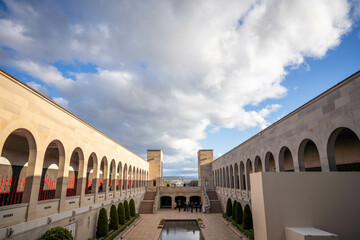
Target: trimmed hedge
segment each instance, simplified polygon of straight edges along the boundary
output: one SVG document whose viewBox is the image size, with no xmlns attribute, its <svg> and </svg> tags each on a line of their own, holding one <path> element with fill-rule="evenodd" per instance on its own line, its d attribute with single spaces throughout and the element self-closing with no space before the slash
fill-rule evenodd
<svg viewBox="0 0 360 240">
<path fill-rule="evenodd" d="M 118 205 L 118 212 L 119 224 L 121 225 L 125 224 L 125 212 L 124 207 L 122 202 L 121 201 Z"/>
<path fill-rule="evenodd" d="M 124 203 L 125 217 L 126 221 L 130 220 L 130 214 L 129 205 L 127 200 L 125 200 Z"/>
<path fill-rule="evenodd" d="M 243 227 L 244 226 L 240 224 L 236 224 L 236 222 L 230 217 L 226 216 L 225 212 L 223 215 L 223 216 L 226 220 L 232 223 L 232 225 L 236 226 L 237 228 L 251 240 L 254 240 L 254 233 L 253 229 L 248 230 Z"/>
<path fill-rule="evenodd" d="M 251 210 L 249 206 L 250 205 L 246 205 L 244 209 L 243 220 L 243 224 L 245 229 L 252 229 L 253 227 L 252 215 Z"/>
<path fill-rule="evenodd" d="M 50 229 L 46 231 L 44 235 L 39 239 L 41 240 L 73 240 L 72 233 L 71 235 L 70 231 L 64 228 L 58 226 Z"/>
<path fill-rule="evenodd" d="M 236 212 L 237 202 L 235 199 L 232 206 L 232 219 L 235 220 L 236 220 Z"/>
<path fill-rule="evenodd" d="M 226 215 L 230 217 L 232 214 L 232 203 L 230 198 L 228 198 L 226 208 Z"/>
<path fill-rule="evenodd" d="M 99 239 L 99 237 L 103 237 L 107 236 L 107 235 L 109 231 L 109 226 L 108 221 L 107 212 L 105 208 L 101 208 L 99 214 L 98 222 L 97 227 L 96 235 Z"/>
<path fill-rule="evenodd" d="M 99 238 L 98 240 L 112 240 L 114 239 L 123 231 L 139 217 L 141 215 L 136 214 L 136 215 L 137 216 L 133 217 L 123 225 L 119 227 L 119 228 L 115 230 L 110 232 L 110 234 L 106 237 Z"/>
<path fill-rule="evenodd" d="M 242 206 L 239 201 L 238 203 L 237 201 L 236 212 L 236 223 L 238 224 L 242 224 L 243 220 L 242 222 L 243 218 L 243 213 Z"/>
<path fill-rule="evenodd" d="M 133 199 L 131 199 L 130 202 L 130 211 L 131 217 L 134 217 L 136 214 L 135 207 L 135 203 Z"/>
<path fill-rule="evenodd" d="M 115 205 L 112 205 L 110 211 L 110 221 L 109 228 L 110 230 L 114 230 L 118 228 L 119 222 L 117 210 Z"/>
</svg>

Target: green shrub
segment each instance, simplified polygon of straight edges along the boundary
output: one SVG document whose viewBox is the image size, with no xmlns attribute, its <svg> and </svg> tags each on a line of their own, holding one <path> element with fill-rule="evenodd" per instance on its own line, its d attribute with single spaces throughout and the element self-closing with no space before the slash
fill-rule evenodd
<svg viewBox="0 0 360 240">
<path fill-rule="evenodd" d="M 226 215 L 230 217 L 232 214 L 232 205 L 231 200 L 232 199 L 228 198 L 226 208 Z"/>
<path fill-rule="evenodd" d="M 239 202 L 237 202 L 236 209 L 236 223 L 238 224 L 242 224 L 243 217 L 243 213 L 242 206 Z"/>
<path fill-rule="evenodd" d="M 130 202 L 130 211 L 131 217 L 134 217 L 136 214 L 135 207 L 135 203 L 133 199 L 131 199 Z"/>
<path fill-rule="evenodd" d="M 236 220 L 236 212 L 237 202 L 235 199 L 232 206 L 232 219 L 235 220 Z"/>
<path fill-rule="evenodd" d="M 254 233 L 253 229 L 249 229 L 249 230 L 244 229 L 243 225 L 237 224 L 236 223 L 232 218 L 227 216 L 225 212 L 223 215 L 223 217 L 226 219 L 239 229 L 242 233 L 246 235 L 250 240 L 254 240 Z"/>
<path fill-rule="evenodd" d="M 243 220 L 244 229 L 252 229 L 253 227 L 252 215 L 251 210 L 249 206 L 250 205 L 246 205 L 244 209 Z"/>
<path fill-rule="evenodd" d="M 130 214 L 129 205 L 127 200 L 125 200 L 124 203 L 125 217 L 125 218 L 127 222 L 130 218 Z"/>
<path fill-rule="evenodd" d="M 122 202 L 121 201 L 118 205 L 118 212 L 119 224 L 121 225 L 125 224 L 125 214 L 124 207 Z"/>
<path fill-rule="evenodd" d="M 110 211 L 110 220 L 109 229 L 114 230 L 118 228 L 119 222 L 117 210 L 115 205 L 112 205 Z"/>
<path fill-rule="evenodd" d="M 108 221 L 107 212 L 105 208 L 101 208 L 99 214 L 99 216 L 98 221 L 96 234 L 97 238 L 103 237 L 107 236 L 107 235 L 109 231 L 109 226 Z"/>
<path fill-rule="evenodd" d="M 60 227 L 55 227 L 46 231 L 44 235 L 39 239 L 42 240 L 59 240 L 57 239 L 64 240 L 73 240 L 72 233 L 71 235 L 70 231 L 64 228 Z"/>
<path fill-rule="evenodd" d="M 122 231 L 123 231 L 139 217 L 139 216 L 137 213 L 136 216 L 131 218 L 130 220 L 123 225 L 121 226 L 117 229 L 113 231 L 110 231 L 107 237 L 105 237 L 98 240 L 108 240 L 119 239 L 118 236 Z"/>
</svg>

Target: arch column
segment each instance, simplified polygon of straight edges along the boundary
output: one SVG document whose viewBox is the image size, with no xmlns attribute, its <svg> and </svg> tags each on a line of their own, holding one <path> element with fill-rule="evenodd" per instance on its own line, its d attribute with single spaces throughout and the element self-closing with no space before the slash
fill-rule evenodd
<svg viewBox="0 0 360 240">
<path fill-rule="evenodd" d="M 58 172 L 59 178 L 57 179 L 56 186 L 57 189 L 60 189 L 59 193 L 60 194 L 55 196 L 56 198 L 60 198 L 59 205 L 59 212 L 63 212 L 66 207 L 65 202 L 66 198 L 67 186 L 67 181 L 69 172 L 70 162 L 72 154 L 72 151 L 67 150 L 67 152 L 65 149 L 65 156 L 64 161 L 59 161 L 59 167 Z"/>
<path fill-rule="evenodd" d="M 36 150 L 36 146 L 32 146 L 29 142 L 29 157 L 27 173 L 24 191 L 23 198 L 22 202 L 28 203 L 28 207 L 26 216 L 26 220 L 29 221 L 36 219 L 37 215 L 37 208 L 39 191 L 40 187 L 40 183 L 42 171 L 42 165 L 43 167 L 42 160 L 44 159 L 45 151 L 41 149 Z"/>
<path fill-rule="evenodd" d="M 84 206 L 85 192 L 87 176 L 86 175 L 86 171 L 85 169 L 87 168 L 88 158 L 85 158 L 84 156 L 82 169 L 80 166 L 82 165 L 79 162 L 78 176 L 78 180 L 77 184 L 81 186 L 79 187 L 77 187 L 77 195 L 80 195 L 79 203 L 80 207 Z M 84 152 L 83 155 L 85 155 Z M 80 194 L 79 192 L 80 190 Z"/>
</svg>

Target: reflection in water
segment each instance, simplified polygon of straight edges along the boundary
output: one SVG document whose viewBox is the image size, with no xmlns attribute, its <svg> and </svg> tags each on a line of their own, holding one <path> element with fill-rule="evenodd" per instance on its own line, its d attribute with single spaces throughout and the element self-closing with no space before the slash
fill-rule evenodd
<svg viewBox="0 0 360 240">
<path fill-rule="evenodd" d="M 202 240 L 204 239 L 196 221 L 194 220 L 178 220 L 174 221 L 170 220 L 166 220 L 162 231 L 159 240 Z"/>
</svg>

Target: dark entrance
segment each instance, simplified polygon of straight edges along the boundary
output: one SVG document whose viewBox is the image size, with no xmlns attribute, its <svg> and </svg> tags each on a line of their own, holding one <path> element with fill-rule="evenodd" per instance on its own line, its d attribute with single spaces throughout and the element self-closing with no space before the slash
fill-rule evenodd
<svg viewBox="0 0 360 240">
<path fill-rule="evenodd" d="M 197 196 L 191 196 L 190 198 L 190 202 L 195 203 L 193 204 L 197 203 L 197 205 L 199 205 L 201 201 L 201 197 Z"/>
<path fill-rule="evenodd" d="M 177 196 L 176 198 L 175 196 L 175 201 L 178 205 L 179 200 L 180 202 L 180 206 L 183 207 L 185 202 L 186 202 L 186 197 L 182 196 Z"/>
<path fill-rule="evenodd" d="M 171 208 L 171 205 L 172 201 L 171 203 L 172 198 L 168 196 L 164 196 L 160 198 L 160 203 L 161 201 L 160 207 L 163 208 Z"/>
</svg>

